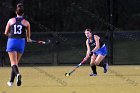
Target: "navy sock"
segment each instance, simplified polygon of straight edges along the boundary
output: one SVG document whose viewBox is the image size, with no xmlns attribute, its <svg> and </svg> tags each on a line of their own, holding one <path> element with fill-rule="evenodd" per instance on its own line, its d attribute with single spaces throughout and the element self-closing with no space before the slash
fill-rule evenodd
<svg viewBox="0 0 140 93">
<path fill-rule="evenodd" d="M 91 68 L 94 74 L 97 74 L 96 69 L 96 65 L 92 65 L 94 66 L 91 66 Z"/>
<path fill-rule="evenodd" d="M 14 82 L 15 74 L 13 70 L 13 69 L 12 67 L 11 75 L 10 82 Z"/>
<path fill-rule="evenodd" d="M 102 60 L 98 66 L 102 67 L 106 67 L 106 65 L 104 61 L 103 62 Z"/>
<path fill-rule="evenodd" d="M 19 74 L 19 71 L 17 65 L 13 65 L 12 67 L 13 71 L 15 74 L 15 75 Z"/>
</svg>

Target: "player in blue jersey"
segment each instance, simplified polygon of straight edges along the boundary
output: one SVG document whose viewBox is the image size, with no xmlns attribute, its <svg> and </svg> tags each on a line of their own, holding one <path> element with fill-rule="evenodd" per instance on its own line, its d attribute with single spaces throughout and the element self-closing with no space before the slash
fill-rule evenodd
<svg viewBox="0 0 140 93">
<path fill-rule="evenodd" d="M 19 73 L 18 64 L 22 55 L 24 52 L 25 43 L 25 39 L 28 41 L 26 42 L 31 42 L 30 35 L 30 23 L 26 20 L 23 18 L 24 10 L 24 8 L 22 3 L 18 3 L 20 4 L 17 4 L 16 12 L 17 16 L 13 18 L 9 19 L 9 20 L 6 26 L 5 33 L 3 33 L 7 36 L 8 36 L 7 46 L 6 50 L 8 53 L 10 59 L 12 71 L 11 69 L 11 76 L 10 81 L 7 82 L 8 86 L 12 86 L 14 82 L 14 78 L 16 77 L 16 82 L 18 87 L 19 86 L 21 85 L 21 74 Z"/>
<path fill-rule="evenodd" d="M 96 76 L 97 75 L 96 66 L 99 65 L 103 67 L 104 69 L 104 73 L 106 73 L 108 68 L 108 63 L 103 63 L 102 60 L 106 57 L 107 53 L 107 49 L 105 43 L 103 43 L 98 35 L 94 35 L 92 34 L 92 30 L 90 29 L 86 29 L 85 31 L 85 35 L 87 38 L 86 42 L 87 50 L 86 57 L 84 58 L 89 58 L 91 55 L 91 61 L 90 62 L 91 68 L 93 72 L 93 73 L 89 75 L 91 76 Z"/>
</svg>

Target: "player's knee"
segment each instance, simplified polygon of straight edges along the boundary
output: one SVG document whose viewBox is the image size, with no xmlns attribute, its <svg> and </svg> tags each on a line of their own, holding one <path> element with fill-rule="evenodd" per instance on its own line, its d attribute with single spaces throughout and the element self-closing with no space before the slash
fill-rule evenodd
<svg viewBox="0 0 140 93">
<path fill-rule="evenodd" d="M 99 64 L 99 62 L 95 61 L 94 63 L 97 67 Z"/>
<path fill-rule="evenodd" d="M 96 65 L 92 62 L 91 61 L 90 66 Z"/>
</svg>

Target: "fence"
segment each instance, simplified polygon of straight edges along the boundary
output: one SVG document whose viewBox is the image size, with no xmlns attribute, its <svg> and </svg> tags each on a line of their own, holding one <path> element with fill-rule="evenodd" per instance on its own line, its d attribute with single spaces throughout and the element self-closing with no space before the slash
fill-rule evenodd
<svg viewBox="0 0 140 93">
<path fill-rule="evenodd" d="M 84 57 L 86 49 L 85 44 L 85 40 L 83 30 L 88 27 L 101 34 L 101 32 L 104 37 L 106 34 L 106 41 L 108 48 L 108 53 L 109 53 L 107 58 L 110 64 L 140 64 L 138 55 L 139 49 L 139 38 L 140 28 L 139 24 L 140 15 L 139 17 L 140 4 L 140 0 L 81 0 L 0 0 L 0 21 L 3 25 L 0 25 L 0 65 L 8 65 L 9 61 L 7 53 L 5 52 L 6 40 L 2 35 L 4 31 L 8 19 L 15 16 L 15 10 L 17 2 L 22 2 L 25 8 L 25 12 L 24 17 L 31 23 L 32 38 L 38 39 L 42 39 L 51 38 L 53 42 L 49 45 L 45 46 L 44 45 L 30 44 L 28 42 L 22 59 L 21 60 L 21 64 L 48 64 L 53 65 L 64 64 L 68 64 L 79 63 L 82 57 Z"/>
<path fill-rule="evenodd" d="M 26 43 L 25 53 L 24 54 L 21 60 L 20 64 L 27 65 L 64 65 L 77 64 L 85 57 L 86 53 L 86 47 L 85 43 L 86 37 L 85 39 L 84 33 L 76 32 L 71 33 L 67 32 L 53 33 L 49 33 L 43 32 L 41 33 L 32 33 L 32 38 L 38 40 L 45 40 L 50 39 L 51 41 L 51 43 L 47 45 L 44 45 L 32 43 Z M 126 33 L 127 32 L 120 31 L 122 32 L 114 32 L 113 49 L 113 63 L 109 63 L 112 64 L 140 64 L 139 59 L 140 61 L 139 54 L 140 48 L 139 50 L 140 45 L 139 41 L 140 39 L 139 37 L 140 33 L 139 31 L 135 32 L 130 31 Z M 6 42 L 2 51 L 1 57 L 2 58 L 0 63 L 4 65 L 9 65 L 9 59 L 7 53 L 5 52 L 6 44 Z M 106 42 L 107 48 L 109 44 L 108 39 L 106 36 L 104 39 L 104 42 Z M 103 37 L 107 34 L 103 32 L 101 34 L 101 32 L 97 34 L 101 36 L 102 37 Z M 109 61 L 109 56 L 107 56 L 107 60 Z M 90 60 L 88 60 L 87 64 L 88 64 Z M 111 50 L 109 49 L 108 49 L 109 51 Z M 2 55 L 3 53 L 3 57 Z"/>
</svg>

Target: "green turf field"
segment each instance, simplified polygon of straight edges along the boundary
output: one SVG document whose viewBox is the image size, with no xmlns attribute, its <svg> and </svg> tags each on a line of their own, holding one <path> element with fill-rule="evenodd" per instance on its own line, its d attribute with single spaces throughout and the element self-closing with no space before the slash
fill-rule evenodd
<svg viewBox="0 0 140 93">
<path fill-rule="evenodd" d="M 41 67 L 35 66 L 37 67 L 20 67 L 20 69 L 22 76 L 22 80 L 23 82 L 21 86 L 19 87 L 18 87 L 15 85 L 11 87 L 8 87 L 7 84 L 6 84 L 9 77 L 11 68 L 9 67 L 1 67 L 0 70 L 0 93 L 140 93 L 140 66 L 110 66 L 108 73 L 104 74 L 103 71 L 104 70 L 100 67 L 97 68 L 98 74 L 98 76 L 94 77 L 90 77 L 89 75 L 91 71 L 89 66 L 82 66 L 75 72 L 69 77 L 65 77 L 64 74 L 65 73 L 70 71 L 76 66 L 45 66 Z"/>
</svg>

